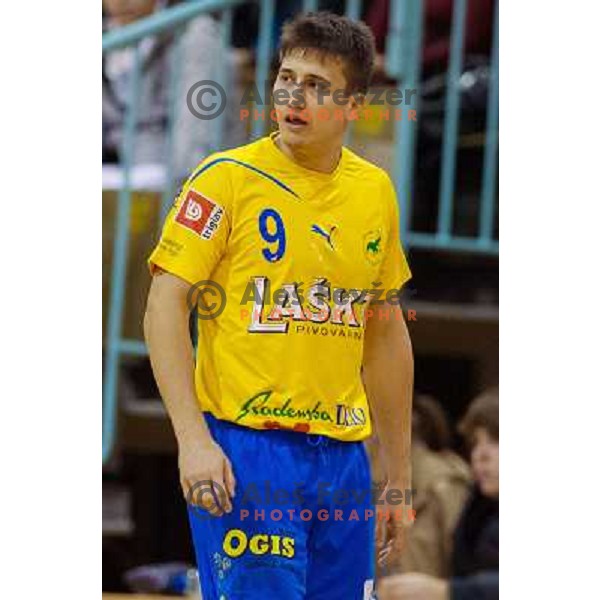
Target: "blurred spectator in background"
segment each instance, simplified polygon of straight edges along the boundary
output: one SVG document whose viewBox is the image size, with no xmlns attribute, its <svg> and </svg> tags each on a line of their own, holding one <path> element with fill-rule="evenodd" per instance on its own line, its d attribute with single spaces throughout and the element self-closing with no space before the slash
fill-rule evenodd
<svg viewBox="0 0 600 600">
<path fill-rule="evenodd" d="M 451 436 L 447 418 L 438 401 L 429 396 L 417 395 L 413 401 L 412 426 L 412 482 L 415 492 L 411 508 L 415 510 L 417 517 L 407 533 L 407 546 L 403 553 L 401 570 L 424 573 L 438 577 L 449 576 L 453 532 L 469 492 L 471 480 L 467 464 L 456 454 L 450 450 Z M 371 453 L 373 479 L 378 482 L 383 474 L 375 447 Z"/>
<path fill-rule="evenodd" d="M 200 15 L 191 21 L 181 33 L 166 33 L 143 39 L 140 45 L 141 59 L 140 91 L 137 99 L 138 111 L 133 161 L 135 165 L 165 165 L 167 157 L 167 130 L 171 90 L 170 79 L 175 43 L 179 34 L 181 45 L 181 66 L 179 83 L 176 93 L 176 101 L 173 145 L 171 150 L 175 177 L 182 177 L 216 148 L 216 120 L 200 120 L 187 108 L 186 95 L 194 83 L 207 79 L 220 81 L 224 72 L 236 72 L 227 62 L 232 62 L 232 54 L 225 51 L 220 34 L 218 21 L 212 15 Z M 119 162 L 123 135 L 124 118 L 129 98 L 129 88 L 134 61 L 134 47 L 127 47 L 104 54 L 102 67 L 103 163 Z M 167 2 L 156 0 L 103 0 L 105 31 L 131 23 L 165 7 Z M 226 126 L 229 130 L 223 138 L 234 145 L 240 142 L 230 131 L 236 124 L 230 119 Z M 237 130 L 243 136 L 243 129 L 238 116 Z"/>
<path fill-rule="evenodd" d="M 433 73 L 438 73 L 446 70 L 450 49 L 450 37 L 454 4 L 453 0 L 426 0 L 424 4 L 424 33 L 422 67 L 424 78 Z M 468 3 L 466 21 L 466 35 L 464 43 L 464 49 L 465 55 L 487 55 L 489 51 L 492 27 L 494 0 L 476 0 Z M 376 39 L 376 46 L 379 57 L 378 64 L 383 65 L 383 54 L 385 50 L 385 42 L 389 31 L 390 5 L 390 0 L 374 0 L 370 5 L 365 21 L 372 29 Z"/>
<path fill-rule="evenodd" d="M 420 573 L 409 573 L 388 577 L 379 582 L 379 600 L 493 600 L 499 597 L 498 559 L 499 555 L 499 398 L 497 389 L 484 393 L 473 401 L 459 428 L 471 447 L 471 465 L 476 484 L 458 522 L 453 540 L 451 575 L 447 580 Z M 420 516 L 417 510 L 417 523 Z"/>
<path fill-rule="evenodd" d="M 402 571 L 407 572 L 412 571 L 429 574 L 438 577 L 449 577 L 453 532 L 468 495 L 471 481 L 468 466 L 459 456 L 450 450 L 451 436 L 446 416 L 440 404 L 431 396 L 418 396 L 414 399 L 412 430 L 412 480 L 415 493 L 413 508 L 416 512 L 417 519 L 408 532 L 407 545 L 402 562 Z"/>
<path fill-rule="evenodd" d="M 416 231 L 432 233 L 437 229 L 439 192 L 442 163 L 442 141 L 446 121 L 446 94 L 448 90 L 447 72 L 453 27 L 454 0 L 423 0 L 423 17 L 424 21 L 420 80 L 418 84 L 418 116 L 417 151 L 413 205 L 410 227 Z M 456 174 L 455 225 L 464 231 L 477 230 L 477 209 L 482 182 L 479 176 L 483 168 L 482 164 L 490 80 L 490 57 L 496 0 L 474 0 L 467 3 L 463 45 L 463 63 L 457 84 L 460 96 L 459 135 L 456 159 Z M 385 48 L 389 34 L 392 3 L 388 0 L 373 0 L 368 8 L 365 20 L 375 34 L 377 51 L 375 80 L 377 85 L 392 84 L 385 70 Z M 397 2 L 395 7 L 405 3 Z"/>
</svg>

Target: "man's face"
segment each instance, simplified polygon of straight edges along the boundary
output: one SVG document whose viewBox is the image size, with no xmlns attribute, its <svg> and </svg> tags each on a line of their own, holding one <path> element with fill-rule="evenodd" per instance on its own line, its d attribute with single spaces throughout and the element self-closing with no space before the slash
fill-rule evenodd
<svg viewBox="0 0 600 600">
<path fill-rule="evenodd" d="M 497 440 L 493 439 L 485 429 L 481 428 L 477 428 L 474 433 L 474 443 L 471 454 L 471 460 L 474 476 L 481 491 L 485 496 L 496 499 L 499 495 L 499 445 Z"/>
<path fill-rule="evenodd" d="M 274 105 L 277 112 L 279 127 L 283 141 L 286 145 L 319 148 L 341 145 L 349 116 L 357 106 L 354 98 L 344 98 L 347 85 L 342 60 L 334 57 L 322 57 L 312 51 L 298 51 L 289 54 L 282 61 L 273 90 Z"/>
</svg>

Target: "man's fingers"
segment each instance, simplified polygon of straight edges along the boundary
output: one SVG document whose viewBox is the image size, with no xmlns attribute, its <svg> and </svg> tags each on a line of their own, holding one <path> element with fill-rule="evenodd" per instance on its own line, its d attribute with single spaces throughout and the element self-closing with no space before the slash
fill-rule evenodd
<svg viewBox="0 0 600 600">
<path fill-rule="evenodd" d="M 377 518 L 376 523 L 376 546 L 379 550 L 384 546 L 385 542 L 385 528 L 384 523 L 381 519 Z"/>
<path fill-rule="evenodd" d="M 199 477 L 195 477 L 186 479 L 186 500 L 191 504 L 202 508 L 206 508 L 211 505 L 211 497 L 213 496 L 210 479 L 202 479 Z"/>
<path fill-rule="evenodd" d="M 223 490 L 223 485 L 209 476 L 200 476 L 196 477 L 183 479 L 181 483 L 186 501 L 191 505 L 196 506 L 205 510 L 214 516 L 220 516 L 223 512 L 226 503 L 220 496 L 219 490 Z"/>
<path fill-rule="evenodd" d="M 227 458 L 224 462 L 224 477 L 225 487 L 230 499 L 232 499 L 235 497 L 235 493 L 236 481 L 233 472 L 232 466 L 230 461 Z"/>
<path fill-rule="evenodd" d="M 234 488 L 235 482 L 232 477 L 226 482 L 224 475 L 216 476 L 204 476 L 204 478 L 185 478 L 180 481 L 186 502 L 192 505 L 197 506 L 207 511 L 213 516 L 219 516 L 232 511 L 232 505 L 228 488 Z"/>
<path fill-rule="evenodd" d="M 190 486 L 187 480 L 181 477 L 180 481 L 180 485 L 186 502 L 189 502 L 190 498 L 189 499 L 190 491 Z"/>
<path fill-rule="evenodd" d="M 213 487 L 215 494 L 215 498 L 217 505 L 217 509 L 212 513 L 220 516 L 225 513 L 231 513 L 232 507 L 228 493 L 226 489 L 225 483 L 222 478 L 213 478 Z"/>
<path fill-rule="evenodd" d="M 394 569 L 399 568 L 401 552 L 404 546 L 404 532 L 402 528 L 402 524 L 395 519 L 390 519 L 389 521 L 381 522 L 382 535 L 383 543 L 377 547 L 377 562 L 379 566 Z"/>
<path fill-rule="evenodd" d="M 391 542 L 387 544 L 379 551 L 378 556 L 378 562 L 380 566 L 384 566 L 385 563 L 389 557 L 390 554 L 392 550 L 391 543 Z"/>
</svg>

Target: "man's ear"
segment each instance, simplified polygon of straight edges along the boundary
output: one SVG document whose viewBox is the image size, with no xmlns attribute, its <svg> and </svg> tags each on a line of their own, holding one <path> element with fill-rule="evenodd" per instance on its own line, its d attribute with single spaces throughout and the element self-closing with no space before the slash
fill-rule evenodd
<svg viewBox="0 0 600 600">
<path fill-rule="evenodd" d="M 349 97 L 348 106 L 349 110 L 353 112 L 357 112 L 364 108 L 366 98 L 365 94 L 358 92 L 352 92 Z"/>
</svg>

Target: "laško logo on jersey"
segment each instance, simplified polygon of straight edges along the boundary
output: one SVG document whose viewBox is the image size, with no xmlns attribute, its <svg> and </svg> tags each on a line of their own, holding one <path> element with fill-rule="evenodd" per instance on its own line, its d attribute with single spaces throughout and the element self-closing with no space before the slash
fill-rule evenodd
<svg viewBox="0 0 600 600">
<path fill-rule="evenodd" d="M 213 201 L 198 193 L 190 189 L 186 195 L 175 218 L 176 222 L 199 235 L 203 239 L 210 240 L 218 228 L 222 220 L 224 212 L 223 208 Z"/>
<path fill-rule="evenodd" d="M 274 295 L 272 306 L 268 307 L 268 289 L 270 283 L 268 277 L 253 277 L 254 287 L 250 297 L 243 296 L 242 302 L 253 300 L 248 331 L 252 333 L 287 333 L 291 323 L 295 325 L 295 332 L 299 334 L 309 334 L 336 337 L 351 337 L 361 339 L 364 322 L 364 311 L 360 308 L 368 302 L 369 297 L 358 290 L 349 290 L 345 288 L 332 288 L 327 279 L 319 279 L 309 287 L 304 298 L 297 283 L 283 284 Z"/>
</svg>

